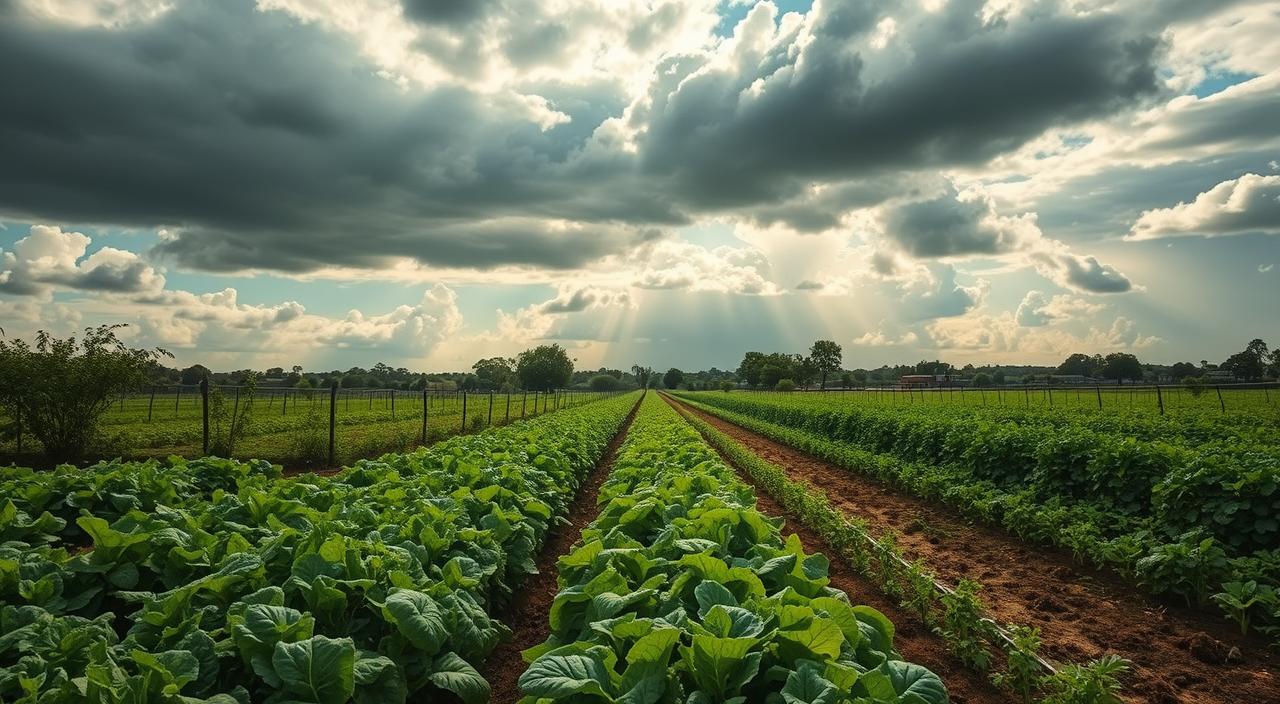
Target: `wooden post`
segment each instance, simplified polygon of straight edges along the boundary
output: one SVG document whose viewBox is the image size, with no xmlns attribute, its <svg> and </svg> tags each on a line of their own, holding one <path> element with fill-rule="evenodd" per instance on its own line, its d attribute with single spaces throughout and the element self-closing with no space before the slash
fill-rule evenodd
<svg viewBox="0 0 1280 704">
<path fill-rule="evenodd" d="M 1024 386 L 1024 390 L 1025 406 L 1029 408 L 1029 388 Z"/>
<path fill-rule="evenodd" d="M 492 425 L 493 408 L 494 396 L 491 390 L 489 394 L 488 411 L 488 415 L 487 420 L 486 427 L 491 427 Z"/>
<path fill-rule="evenodd" d="M 390 397 L 390 403 L 391 415 L 393 422 L 396 418 L 395 409 L 395 402 L 396 392 L 393 388 L 389 393 Z"/>
<path fill-rule="evenodd" d="M 179 410 L 180 399 L 182 390 L 182 386 L 178 386 L 175 396 L 175 417 L 177 417 Z"/>
<path fill-rule="evenodd" d="M 286 390 L 283 394 L 282 403 L 282 416 L 287 415 L 287 409 L 289 393 Z"/>
<path fill-rule="evenodd" d="M 506 394 L 505 415 L 504 424 L 510 424 L 511 397 L 510 392 L 507 392 Z"/>
<path fill-rule="evenodd" d="M 335 441 L 336 419 L 336 405 L 337 381 L 331 382 L 330 393 L 329 424 L 328 465 L 331 468 L 335 466 Z"/>
<path fill-rule="evenodd" d="M 422 434 L 422 444 L 426 445 L 428 436 L 428 419 L 429 397 L 428 389 L 424 388 L 422 397 L 423 403 Z"/>
<path fill-rule="evenodd" d="M 152 386 L 150 392 L 148 410 L 147 423 L 151 423 L 156 390 L 154 385 Z"/>
<path fill-rule="evenodd" d="M 1100 390 L 1100 386 L 1095 386 L 1095 389 L 1097 397 L 1097 402 L 1099 410 L 1101 410 L 1103 406 L 1102 403 L 1102 399 Z"/>
<path fill-rule="evenodd" d="M 16 425 L 16 451 L 20 454 L 23 449 L 23 436 L 22 413 L 22 408 L 21 399 L 20 399 L 16 409 L 15 419 Z"/>
<path fill-rule="evenodd" d="M 1052 390 L 1050 386 L 1047 390 L 1048 404 L 1051 409 L 1053 405 Z"/>
<path fill-rule="evenodd" d="M 1155 386 L 1160 415 L 1164 415 L 1165 411 L 1160 387 L 1157 383 Z"/>
<path fill-rule="evenodd" d="M 461 425 L 460 434 L 465 434 L 466 430 L 467 400 L 467 396 L 465 391 L 461 391 L 462 402 L 461 415 Z"/>
<path fill-rule="evenodd" d="M 520 416 L 522 420 L 526 417 L 527 390 L 522 391 L 522 395 L 521 412 Z"/>
<path fill-rule="evenodd" d="M 200 381 L 200 388 L 202 403 L 202 424 L 203 428 L 202 437 L 202 454 L 208 455 L 209 447 L 209 426 L 208 381 L 207 377 Z"/>
<path fill-rule="evenodd" d="M 1221 412 L 1225 414 L 1225 404 L 1222 396 L 1221 391 L 1219 386 L 1215 386 L 1215 390 L 1220 404 Z"/>
</svg>

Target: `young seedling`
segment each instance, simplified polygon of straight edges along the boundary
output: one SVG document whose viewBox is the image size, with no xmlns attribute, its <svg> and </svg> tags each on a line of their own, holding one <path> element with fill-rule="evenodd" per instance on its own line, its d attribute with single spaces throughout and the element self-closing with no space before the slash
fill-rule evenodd
<svg viewBox="0 0 1280 704">
<path fill-rule="evenodd" d="M 1251 611 L 1255 605 L 1274 605 L 1277 600 L 1275 591 L 1267 585 L 1259 585 L 1254 579 L 1246 582 L 1230 582 L 1223 584 L 1224 592 L 1212 595 L 1212 600 L 1220 606 L 1226 613 L 1227 618 L 1239 625 L 1242 635 L 1247 635 L 1251 618 Z"/>
<path fill-rule="evenodd" d="M 992 675 L 992 681 L 998 686 L 1007 687 L 1018 694 L 1024 704 L 1030 704 L 1040 678 L 1041 667 L 1036 657 L 1041 646 L 1040 631 L 1036 628 L 1008 624 L 1007 627 L 1012 643 L 1004 646 L 1007 658 L 1007 668 L 1005 672 Z"/>
</svg>

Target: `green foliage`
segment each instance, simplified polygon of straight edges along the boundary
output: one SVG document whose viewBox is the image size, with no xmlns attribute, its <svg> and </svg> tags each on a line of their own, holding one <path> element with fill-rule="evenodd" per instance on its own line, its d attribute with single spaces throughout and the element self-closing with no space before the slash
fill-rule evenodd
<svg viewBox="0 0 1280 704">
<path fill-rule="evenodd" d="M 893 649 L 893 625 L 878 611 L 851 603 L 846 595 L 828 586 L 826 557 L 806 553 L 796 535 L 782 540 L 779 520 L 766 517 L 754 508 L 754 495 L 676 413 L 652 395 L 645 401 L 600 493 L 601 511 L 574 549 L 559 560 L 561 588 L 549 612 L 551 635 L 547 642 L 524 652 L 530 666 L 519 680 L 527 702 L 719 702 L 756 701 L 848 703 L 875 700 L 939 704 L 947 700 L 943 682 L 925 668 L 900 661 Z"/>
<path fill-rule="evenodd" d="M 593 391 L 613 391 L 622 388 L 622 383 L 618 378 L 608 374 L 593 375 L 588 382 L 588 387 Z"/>
<path fill-rule="evenodd" d="M 1007 629 L 1011 643 L 1005 643 L 1007 666 L 1006 671 L 992 675 L 992 680 L 997 686 L 1006 687 L 1017 693 L 1024 704 L 1030 704 L 1041 677 L 1041 668 L 1037 656 L 1041 646 L 1040 629 L 1008 623 Z"/>
<path fill-rule="evenodd" d="M 227 393 L 216 387 L 209 388 L 209 414 L 210 428 L 209 453 L 216 456 L 231 457 L 235 453 L 237 445 L 245 435 L 252 420 L 253 406 L 257 388 L 257 375 L 251 372 L 246 377 L 242 386 L 238 387 L 229 398 Z"/>
<path fill-rule="evenodd" d="M 81 458 L 100 427 L 101 417 L 120 394 L 139 390 L 147 380 L 149 371 L 158 360 L 169 355 L 162 349 L 146 350 L 129 348 L 115 334 L 124 324 L 86 328 L 82 338 L 57 338 L 42 330 L 37 332 L 34 347 L 23 340 L 0 340 L 0 407 L 11 417 L 20 417 L 26 431 L 37 437 L 50 459 L 59 462 L 71 462 Z"/>
<path fill-rule="evenodd" d="M 522 352 L 517 356 L 515 372 L 522 388 L 532 391 L 549 391 L 567 386 L 573 374 L 573 362 L 564 349 L 559 344 L 543 345 Z"/>
<path fill-rule="evenodd" d="M 819 340 L 814 342 L 811 347 L 808 359 L 811 365 L 820 375 L 821 385 L 824 390 L 828 375 L 839 371 L 842 365 L 842 347 L 835 342 L 828 340 Z"/>
<path fill-rule="evenodd" d="M 991 657 L 984 644 L 992 638 L 994 625 L 984 619 L 983 614 L 985 609 L 978 595 L 981 586 L 972 580 L 962 579 L 954 590 L 942 596 L 943 614 L 941 623 L 936 630 L 943 637 L 951 651 L 967 665 L 979 671 L 987 671 L 991 662 Z"/>
<path fill-rule="evenodd" d="M 775 390 L 785 392 L 793 391 L 796 387 L 795 382 L 790 379 L 784 378 L 776 382 Z"/>
<path fill-rule="evenodd" d="M 488 701 L 488 685 L 474 668 L 508 632 L 488 615 L 534 570 L 534 556 L 637 399 L 629 395 L 417 450 L 359 463 L 331 477 L 280 478 L 279 467 L 209 458 L 191 462 L 105 463 L 79 471 L 69 467 L 47 474 L 12 468 L 0 469 L 0 488 L 8 499 L 0 510 L 0 622 L 0 700 L 85 701 L 120 702 L 366 702 L 434 701 L 450 693 L 468 704 Z M 68 550 L 91 540 L 92 550 Z"/>
<path fill-rule="evenodd" d="M 1041 700 L 1042 704 L 1119 704 L 1123 701 L 1118 694 L 1120 687 L 1120 677 L 1129 670 L 1129 663 L 1118 656 L 1110 655 L 1084 665 L 1067 664 L 1055 674 L 1042 680 L 1042 685 L 1048 694 Z"/>
<path fill-rule="evenodd" d="M 1266 613 L 1276 608 L 1280 601 L 1274 589 L 1267 585 L 1259 585 L 1254 579 L 1246 582 L 1228 582 L 1222 585 L 1223 592 L 1212 595 L 1213 601 L 1222 608 L 1228 618 L 1234 621 L 1240 628 L 1242 635 L 1247 635 L 1254 611 Z"/>
</svg>

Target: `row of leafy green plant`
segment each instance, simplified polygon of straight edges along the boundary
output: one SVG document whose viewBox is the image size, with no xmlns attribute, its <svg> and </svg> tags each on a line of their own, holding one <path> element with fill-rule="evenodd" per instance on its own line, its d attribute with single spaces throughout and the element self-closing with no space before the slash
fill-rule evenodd
<svg viewBox="0 0 1280 704">
<path fill-rule="evenodd" d="M 487 701 L 489 686 L 475 669 L 508 630 L 490 616 L 534 568 L 536 552 L 637 400 L 634 393 L 402 454 L 361 461 L 331 477 L 309 475 L 285 480 L 258 465 L 210 461 L 163 466 L 152 463 L 98 466 L 81 485 L 65 477 L 11 471 L 5 479 L 26 498 L 47 506 L 34 521 L 45 523 L 29 542 L 8 539 L 0 548 L 0 700 L 20 702 L 312 702 L 403 702 L 411 695 L 430 698 L 449 692 L 468 704 Z M 167 494 L 159 484 L 193 466 L 206 478 Z M 83 533 L 93 546 L 81 551 L 73 543 Z"/>
<path fill-rule="evenodd" d="M 1280 586 L 1280 548 L 1259 548 L 1247 553 L 1217 536 L 1236 522 L 1251 524 L 1280 515 L 1280 470 L 1264 457 L 1253 467 L 1204 462 L 1166 476 L 1167 500 L 1182 508 L 1178 519 L 1127 511 L 1114 500 L 1101 499 L 1108 489 L 1097 484 L 1083 496 L 1057 493 L 1046 495 L 1042 488 L 1008 480 L 1000 481 L 978 468 L 983 447 L 975 444 L 970 462 L 957 461 L 943 464 L 907 460 L 892 453 L 879 453 L 815 432 L 809 427 L 791 427 L 773 419 L 804 425 L 801 400 L 783 414 L 774 411 L 775 406 L 735 403 L 732 410 L 723 399 L 704 394 L 689 397 L 698 408 L 848 469 L 901 488 L 914 495 L 948 504 L 966 515 L 1003 528 L 1024 539 L 1066 548 L 1080 561 L 1112 569 L 1145 585 L 1154 594 L 1171 596 L 1202 608 L 1217 603 L 1244 629 L 1255 628 L 1273 637 L 1280 637 L 1280 609 L 1273 591 Z M 1018 429 L 972 427 L 968 431 L 986 442 L 991 453 L 1001 455 L 1000 438 L 1016 436 Z M 1045 453 L 1066 446 L 1091 458 L 1090 449 L 1069 436 L 1042 437 Z M 1106 456 L 1107 440 L 1099 439 L 1101 456 Z M 964 428 L 950 428 L 953 436 L 963 435 Z"/>
<path fill-rule="evenodd" d="M 997 685 L 1009 688 L 1024 702 L 1040 701 L 1046 704 L 1089 702 L 1100 704 L 1119 702 L 1119 676 L 1129 668 L 1127 662 L 1110 655 L 1086 664 L 1068 663 L 1051 672 L 1039 654 L 1041 643 L 1039 629 L 1007 623 L 1007 636 L 1003 636 L 980 597 L 981 585 L 975 580 L 963 579 L 951 590 L 940 589 L 936 577 L 922 560 L 908 561 L 899 549 L 892 530 L 874 538 L 865 521 L 835 508 L 822 488 L 792 480 L 783 469 L 763 459 L 701 419 L 690 415 L 685 418 L 718 450 L 801 523 L 821 536 L 830 548 L 849 563 L 859 574 L 875 583 L 886 597 L 896 600 L 906 610 L 919 617 L 922 624 L 943 638 L 952 653 L 969 668 L 988 674 Z M 992 655 L 988 645 L 1003 650 L 1003 668 Z"/>
<path fill-rule="evenodd" d="M 851 602 L 847 594 L 829 585 L 827 557 L 806 553 L 797 536 L 781 538 L 780 519 L 767 517 L 755 508 L 755 494 L 670 407 L 652 394 L 644 402 L 600 494 L 601 513 L 583 532 L 580 542 L 559 560 L 560 589 L 549 612 L 550 637 L 524 654 L 530 665 L 519 681 L 527 703 L 625 702 L 629 704 L 741 702 L 891 702 L 937 704 L 948 700 L 943 682 L 926 668 L 901 660 L 893 648 L 894 625 L 877 610 Z"/>
</svg>

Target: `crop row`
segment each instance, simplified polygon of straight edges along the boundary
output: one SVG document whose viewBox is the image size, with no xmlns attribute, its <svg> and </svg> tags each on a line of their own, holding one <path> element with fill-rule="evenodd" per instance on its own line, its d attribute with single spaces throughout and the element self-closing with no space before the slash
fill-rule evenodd
<svg viewBox="0 0 1280 704">
<path fill-rule="evenodd" d="M 1091 701 L 1115 694 L 1119 687 L 1116 676 L 1126 670 L 1129 664 L 1112 655 L 1084 665 L 1069 663 L 1054 672 L 1051 665 L 1039 656 L 1039 630 L 1011 623 L 1003 631 L 990 616 L 980 596 L 981 584 L 964 578 L 952 589 L 942 588 L 923 560 L 907 561 L 892 530 L 873 538 L 866 521 L 837 509 L 820 487 L 791 479 L 784 469 L 767 461 L 699 417 L 689 415 L 686 419 L 718 450 L 801 523 L 822 537 L 830 547 L 862 576 L 876 584 L 882 593 L 919 618 L 922 624 L 943 638 L 952 654 L 973 670 L 986 673 L 999 663 L 1004 668 L 992 673 L 992 681 L 1016 692 L 1024 702 L 1041 693 L 1049 701 Z M 993 658 L 989 644 L 1004 651 L 1003 663 Z M 1092 699 L 1084 695 L 1090 682 L 1099 688 Z"/>
<path fill-rule="evenodd" d="M 893 623 L 873 608 L 854 604 L 844 592 L 829 586 L 827 557 L 805 553 L 798 537 L 781 538 L 780 520 L 766 517 L 755 508 L 755 495 L 676 412 L 652 394 L 646 398 L 600 494 L 602 510 L 572 551 L 559 560 L 560 589 L 550 610 L 550 639 L 525 653 L 530 665 L 519 681 L 529 699 L 538 702 L 627 702 L 631 704 L 772 701 L 829 703 L 863 701 L 922 704 L 946 702 L 943 682 L 926 668 L 900 660 L 893 647 Z"/>
<path fill-rule="evenodd" d="M 1079 559 L 1112 568 L 1147 585 L 1154 594 L 1170 593 L 1202 606 L 1216 600 L 1235 621 L 1251 621 L 1265 631 L 1280 635 L 1280 605 L 1267 596 L 1280 586 L 1280 549 L 1259 549 L 1247 554 L 1214 537 L 1242 513 L 1250 516 L 1250 523 L 1280 515 L 1277 467 L 1255 457 L 1262 466 L 1249 468 L 1223 463 L 1198 466 L 1195 471 L 1185 468 L 1164 478 L 1165 487 L 1179 487 L 1175 498 L 1183 504 L 1184 516 L 1162 523 L 1159 516 L 1121 510 L 1106 495 L 1106 484 L 1097 483 L 1083 496 L 1046 489 L 1031 482 L 998 481 L 977 467 L 984 446 L 976 444 L 968 462 L 931 463 L 863 449 L 839 433 L 824 434 L 820 429 L 852 427 L 852 422 L 833 426 L 829 411 L 812 413 L 820 418 L 809 422 L 799 404 L 778 413 L 775 406 L 734 404 L 707 394 L 691 396 L 696 406 L 746 428 L 844 467 L 903 489 L 911 494 L 945 503 L 971 517 L 1000 526 L 1022 538 L 1067 548 Z M 1069 447 L 1088 457 L 1089 446 L 1070 442 L 1070 436 L 1050 435 L 1041 438 L 1047 451 Z M 986 451 L 999 454 L 1000 429 L 984 434 L 980 428 L 969 428 L 971 433 L 997 446 Z M 1257 500 L 1261 506 L 1273 506 L 1271 514 L 1256 513 L 1249 502 Z M 1089 464 L 1077 462 L 1074 477 L 1079 483 Z M 1002 428 L 1006 438 L 1020 437 L 1020 427 Z M 1218 503 L 1233 500 L 1245 504 L 1233 510 L 1219 507 Z M 950 428 L 951 436 L 964 436 L 964 428 Z M 1250 582 L 1259 598 L 1249 603 Z M 1109 439 L 1098 439 L 1104 451 Z M 1206 475 L 1212 470 L 1220 473 L 1212 479 Z M 1225 515 L 1218 519 L 1213 512 L 1220 509 Z M 1044 482 L 1042 473 L 1034 481 Z"/>
<path fill-rule="evenodd" d="M 208 462 L 171 466 L 136 464 L 85 473 L 90 484 L 65 491 L 67 479 L 10 472 L 5 481 L 46 521 L 33 543 L 10 541 L 0 547 L 0 698 L 7 701 L 184 702 L 403 702 L 410 693 L 448 691 L 469 703 L 486 701 L 489 687 L 475 669 L 507 630 L 490 615 L 534 569 L 535 554 L 637 399 L 630 394 L 407 453 L 364 460 L 332 477 L 277 478 L 259 465 Z M 155 475 L 178 476 L 193 465 L 215 478 L 165 495 Z M 109 484 L 145 476 L 137 506 L 115 503 L 131 490 L 99 492 L 102 474 Z M 93 549 L 81 551 L 57 544 L 78 534 L 54 523 L 65 520 L 93 540 Z"/>
</svg>

